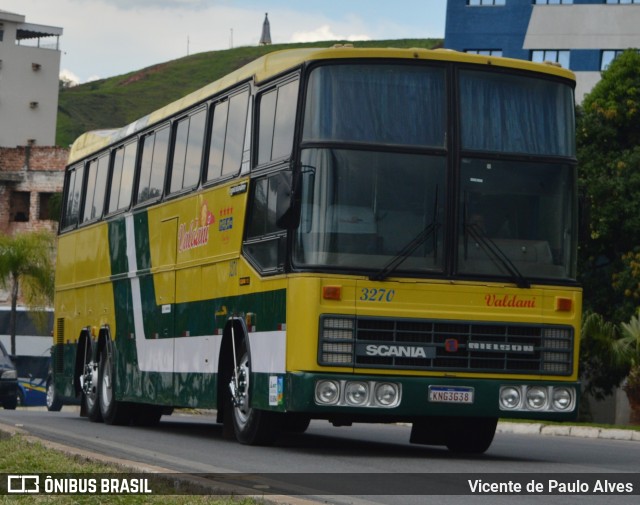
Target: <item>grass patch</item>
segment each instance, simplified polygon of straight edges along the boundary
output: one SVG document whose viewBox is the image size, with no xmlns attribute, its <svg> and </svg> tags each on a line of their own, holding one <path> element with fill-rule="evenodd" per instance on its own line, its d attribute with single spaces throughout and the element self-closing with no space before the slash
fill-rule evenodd
<svg viewBox="0 0 640 505">
<path fill-rule="evenodd" d="M 10 436 L 0 431 L 0 473 L 11 474 L 72 474 L 76 477 L 80 474 L 105 474 L 128 473 L 132 470 L 123 467 L 92 461 L 82 457 L 70 455 L 46 447 L 41 443 L 28 440 L 19 435 Z M 234 505 L 262 505 L 266 503 L 248 497 L 198 496 L 182 495 L 178 496 L 154 494 L 153 495 L 17 495 L 0 495 L 0 504 L 28 503 L 33 504 L 82 504 L 92 505 L 97 502 L 111 504 L 173 504 L 178 505 L 197 504 Z M 161 489 L 155 485 L 151 488 L 157 494 Z M 6 490 L 6 482 L 2 482 L 0 487 Z M 44 484 L 40 481 L 40 490 Z"/>
<path fill-rule="evenodd" d="M 67 147 L 81 134 L 90 130 L 115 128 L 124 126 L 169 103 L 216 80 L 265 54 L 279 50 L 310 47 L 331 47 L 335 42 L 322 42 L 239 47 L 227 50 L 205 52 L 162 63 L 126 74 L 91 82 L 71 88 L 61 89 L 59 94 L 56 145 Z M 442 39 L 404 39 L 399 40 L 365 41 L 355 43 L 356 47 L 433 48 L 442 46 Z"/>
</svg>

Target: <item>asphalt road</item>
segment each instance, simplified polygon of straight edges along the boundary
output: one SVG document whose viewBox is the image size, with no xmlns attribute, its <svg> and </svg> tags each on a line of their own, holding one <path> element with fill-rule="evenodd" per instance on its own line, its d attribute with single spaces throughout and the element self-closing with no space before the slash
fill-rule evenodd
<svg viewBox="0 0 640 505">
<path fill-rule="evenodd" d="M 13 411 L 0 410 L 0 425 L 16 427 L 38 437 L 115 458 L 187 473 L 220 473 L 233 472 L 256 474 L 331 474 L 330 478 L 354 482 L 365 473 L 365 483 L 349 496 L 332 496 L 331 503 L 380 503 L 384 504 L 461 503 L 514 504 L 514 496 L 467 496 L 393 495 L 406 480 L 410 494 L 415 484 L 415 474 L 421 474 L 421 483 L 429 489 L 431 484 L 448 492 L 451 488 L 441 488 L 442 482 L 465 473 L 465 478 L 484 478 L 488 474 L 524 473 L 545 483 L 554 476 L 608 473 L 613 478 L 628 472 L 640 472 L 640 442 L 555 436 L 498 433 L 488 452 L 480 456 L 455 455 L 444 448 L 408 444 L 410 427 L 395 425 L 364 425 L 336 428 L 324 421 L 314 421 L 305 435 L 283 435 L 275 447 L 246 447 L 222 437 L 222 428 L 211 415 L 204 414 L 164 416 L 158 426 L 150 428 L 111 426 L 92 423 L 78 416 L 77 410 L 67 407 L 58 413 L 25 409 Z M 635 496 L 581 496 L 570 492 L 548 496 L 517 496 L 517 503 L 583 504 L 588 503 L 639 503 L 640 485 L 635 486 Z M 389 486 L 389 495 L 363 496 L 367 485 Z M 283 485 L 283 490 L 305 488 L 307 481 L 301 480 L 293 483 L 299 487 L 287 488 L 290 482 Z M 429 493 L 421 488 L 420 493 Z"/>
</svg>

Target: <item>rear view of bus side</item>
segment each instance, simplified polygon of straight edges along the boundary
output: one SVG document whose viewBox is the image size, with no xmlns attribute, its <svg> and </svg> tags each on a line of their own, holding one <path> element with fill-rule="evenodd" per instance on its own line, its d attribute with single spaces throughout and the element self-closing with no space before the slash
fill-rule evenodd
<svg viewBox="0 0 640 505">
<path fill-rule="evenodd" d="M 66 175 L 56 277 L 53 382 L 56 398 L 81 401 L 81 414 L 96 422 L 152 424 L 176 407 L 215 409 L 227 432 L 246 444 L 271 444 L 282 430 L 303 432 L 311 419 L 326 419 L 338 426 L 359 422 L 411 422 L 411 442 L 446 446 L 453 451 L 484 452 L 492 442 L 498 418 L 569 420 L 576 416 L 579 392 L 577 380 L 581 291 L 576 282 L 576 176 L 573 74 L 556 66 L 437 50 L 333 48 L 280 51 L 269 55 L 121 129 L 86 133 L 73 144 Z"/>
</svg>

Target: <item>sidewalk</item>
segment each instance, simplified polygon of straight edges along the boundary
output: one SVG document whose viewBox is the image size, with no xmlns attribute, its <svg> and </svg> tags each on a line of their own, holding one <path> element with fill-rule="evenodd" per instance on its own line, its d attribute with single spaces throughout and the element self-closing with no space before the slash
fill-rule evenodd
<svg viewBox="0 0 640 505">
<path fill-rule="evenodd" d="M 567 436 L 587 438 L 596 438 L 612 440 L 632 441 L 636 441 L 640 442 L 640 431 L 635 430 L 603 428 L 582 426 L 562 425 L 548 425 L 540 423 L 525 423 L 499 422 L 496 433 L 530 434 L 535 435 L 558 436 Z"/>
</svg>

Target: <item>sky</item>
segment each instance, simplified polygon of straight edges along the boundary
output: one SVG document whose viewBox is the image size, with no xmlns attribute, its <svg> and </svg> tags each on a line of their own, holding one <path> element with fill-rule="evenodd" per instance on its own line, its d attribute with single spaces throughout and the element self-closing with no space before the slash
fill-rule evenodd
<svg viewBox="0 0 640 505">
<path fill-rule="evenodd" d="M 265 15 L 268 11 L 273 44 L 326 40 L 370 40 L 444 37 L 446 0 L 320 0 L 37 0 L 0 0 L 0 10 L 26 16 L 25 22 L 63 28 L 64 32 L 60 39 L 61 58 L 61 75 L 80 83 L 126 73 L 195 53 L 258 44 Z"/>
</svg>

